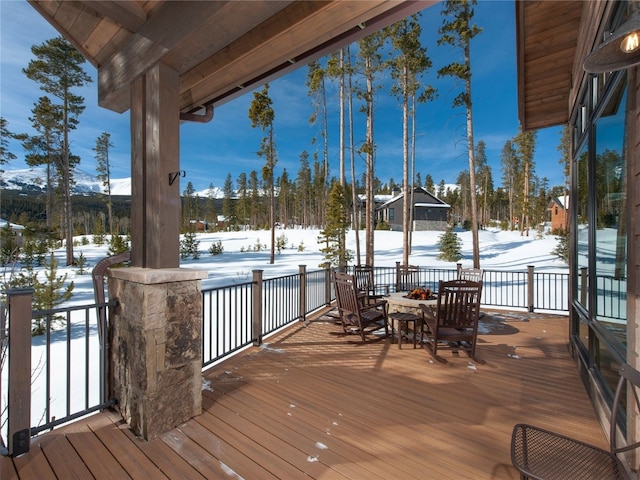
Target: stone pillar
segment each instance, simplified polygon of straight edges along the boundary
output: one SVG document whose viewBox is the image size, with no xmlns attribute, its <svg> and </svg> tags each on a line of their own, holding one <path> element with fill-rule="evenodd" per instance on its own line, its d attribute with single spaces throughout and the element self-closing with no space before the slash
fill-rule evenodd
<svg viewBox="0 0 640 480">
<path fill-rule="evenodd" d="M 148 439 L 155 437 L 201 413 L 202 393 L 202 376 L 201 325 L 202 310 L 201 279 L 207 277 L 207 271 L 175 268 L 165 269 L 130 268 L 109 269 L 109 290 L 111 299 L 118 299 L 119 305 L 112 314 L 110 326 L 112 393 L 117 400 L 120 413 L 136 434 Z"/>
</svg>

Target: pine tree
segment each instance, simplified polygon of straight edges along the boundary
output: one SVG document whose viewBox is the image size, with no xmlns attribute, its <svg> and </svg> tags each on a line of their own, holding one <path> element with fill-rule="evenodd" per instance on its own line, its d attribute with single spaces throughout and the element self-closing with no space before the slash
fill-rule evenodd
<svg viewBox="0 0 640 480">
<path fill-rule="evenodd" d="M 0 116 L 0 165 L 3 165 L 17 158 L 9 149 L 9 140 L 14 139 L 21 140 L 25 138 L 25 135 L 12 133 L 8 128 L 8 121 L 4 118 Z"/>
<path fill-rule="evenodd" d="M 449 45 L 459 48 L 463 55 L 463 62 L 453 62 L 438 70 L 438 77 L 450 76 L 463 81 L 466 88 L 453 99 L 453 107 L 464 107 L 466 111 L 466 122 L 467 146 L 469 169 L 469 186 L 471 206 L 473 253 L 473 262 L 474 268 L 480 268 L 478 228 L 478 216 L 476 194 L 473 125 L 472 109 L 470 41 L 483 30 L 471 22 L 475 11 L 470 6 L 476 4 L 476 0 L 446 0 L 442 15 L 452 17 L 445 20 L 439 32 L 442 36 L 438 41 L 438 45 Z"/>
<path fill-rule="evenodd" d="M 410 141 L 410 127 L 415 125 L 415 119 L 417 104 L 435 98 L 435 89 L 431 86 L 424 86 L 419 78 L 433 65 L 427 54 L 427 49 L 421 45 L 420 37 L 421 33 L 421 27 L 418 21 L 419 16 L 415 15 L 395 23 L 386 30 L 394 48 L 394 56 L 387 64 L 391 71 L 391 75 L 395 82 L 390 91 L 402 102 L 402 117 L 403 133 L 402 137 L 403 151 L 403 207 L 402 211 L 403 233 L 403 264 L 407 265 L 411 249 L 412 201 L 414 180 L 413 175 L 414 169 L 414 162 L 409 161 L 414 158 L 413 142 Z"/>
<path fill-rule="evenodd" d="M 439 254 L 438 258 L 446 261 L 457 262 L 462 258 L 462 242 L 458 235 L 451 229 L 449 229 L 439 237 L 438 244 L 440 254 Z"/>
<path fill-rule="evenodd" d="M 65 286 L 67 278 L 67 274 L 57 276 L 57 270 L 59 263 L 51 252 L 49 262 L 45 262 L 44 274 L 45 280 L 41 282 L 35 274 L 32 278 L 34 291 L 33 296 L 33 308 L 36 310 L 50 310 L 55 308 L 59 305 L 70 300 L 73 294 L 74 285 L 73 281 Z M 46 317 L 37 317 L 33 319 L 32 331 L 32 335 L 39 335 L 45 333 L 46 325 Z M 54 317 L 53 320 L 59 323 L 65 321 L 64 317 Z"/>
<path fill-rule="evenodd" d="M 107 210 L 109 229 L 109 234 L 113 235 L 112 199 L 111 198 L 111 184 L 110 177 L 111 169 L 109 157 L 109 149 L 114 146 L 110 141 L 110 133 L 104 132 L 96 139 L 96 144 L 94 148 L 96 161 L 97 165 L 96 169 L 98 173 L 97 177 L 102 183 L 106 197 Z"/>
<path fill-rule="evenodd" d="M 234 196 L 232 176 L 228 173 L 224 183 L 223 190 L 223 199 L 222 212 L 227 229 L 229 229 L 231 225 L 235 225 L 235 211 L 233 201 L 233 194 Z"/>
<path fill-rule="evenodd" d="M 63 118 L 62 123 L 62 139 L 60 183 L 63 194 L 63 216 L 65 224 L 66 252 L 66 265 L 72 265 L 74 261 L 73 252 L 73 232 L 71 202 L 71 190 L 73 167 L 74 160 L 70 151 L 69 132 L 77 126 L 79 116 L 84 109 L 84 98 L 72 93 L 72 89 L 81 87 L 90 82 L 92 78 L 81 68 L 85 61 L 84 57 L 66 40 L 61 36 L 47 41 L 41 45 L 32 47 L 32 53 L 36 56 L 23 71 L 28 78 L 39 83 L 42 90 L 56 97 L 62 102 L 61 109 Z"/>
<path fill-rule="evenodd" d="M 275 114 L 272 105 L 274 104 L 269 96 L 269 86 L 267 83 L 260 92 L 254 92 L 254 97 L 251 103 L 248 115 L 253 128 L 259 127 L 267 134 L 262 140 L 258 155 L 265 157 L 265 164 L 262 170 L 262 176 L 269 198 L 269 222 L 271 230 L 271 235 L 270 264 L 275 263 L 275 179 L 274 172 L 277 161 L 275 146 L 274 124 Z"/>
<path fill-rule="evenodd" d="M 325 246 L 319 250 L 325 255 L 325 262 L 335 267 L 345 267 L 352 258 L 352 254 L 344 245 L 341 240 L 348 229 L 350 222 L 345 204 L 345 195 L 344 188 L 337 182 L 333 182 L 329 195 L 327 207 L 327 215 L 325 227 L 320 233 L 320 235 L 317 242 Z"/>
<path fill-rule="evenodd" d="M 127 239 L 120 235 L 112 235 L 110 239 L 108 251 L 108 256 L 112 256 L 117 255 L 121 253 L 127 252 L 130 248 L 129 243 Z"/>
</svg>

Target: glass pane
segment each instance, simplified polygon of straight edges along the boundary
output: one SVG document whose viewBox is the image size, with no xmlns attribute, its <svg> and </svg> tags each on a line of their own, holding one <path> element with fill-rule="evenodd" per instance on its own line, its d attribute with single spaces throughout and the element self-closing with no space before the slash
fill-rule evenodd
<svg viewBox="0 0 640 480">
<path fill-rule="evenodd" d="M 627 246 L 626 242 L 627 234 L 626 229 L 627 205 L 625 143 L 625 123 L 626 89 L 620 88 L 607 105 L 602 115 L 596 122 L 595 204 L 597 224 L 595 235 L 595 246 L 596 318 L 624 343 L 626 339 Z"/>
<path fill-rule="evenodd" d="M 588 310 L 588 271 L 589 249 L 589 230 L 587 206 L 588 206 L 588 156 L 586 146 L 580 153 L 577 158 L 575 167 L 576 187 L 576 194 L 577 198 L 574 205 L 577 217 L 577 230 L 576 234 L 577 254 L 577 288 L 578 296 L 577 300 Z"/>
</svg>

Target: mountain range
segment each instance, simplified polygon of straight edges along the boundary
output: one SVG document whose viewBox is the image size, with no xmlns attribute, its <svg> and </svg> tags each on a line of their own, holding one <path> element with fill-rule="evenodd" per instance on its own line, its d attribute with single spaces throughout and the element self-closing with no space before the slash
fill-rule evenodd
<svg viewBox="0 0 640 480">
<path fill-rule="evenodd" d="M 0 188 L 7 190 L 18 190 L 26 194 L 33 193 L 40 193 L 46 190 L 46 167 L 36 167 L 29 169 L 25 169 L 5 170 L 0 173 Z M 72 187 L 72 194 L 77 195 L 89 195 L 93 194 L 104 193 L 104 188 L 101 181 L 94 175 L 78 169 L 76 169 L 73 176 L 74 184 Z M 121 196 L 131 196 L 131 178 L 129 178 L 111 179 L 111 194 Z M 223 198 L 223 190 L 215 187 L 211 192 L 214 198 Z M 210 194 L 210 188 L 194 194 L 200 197 L 208 197 Z"/>
</svg>

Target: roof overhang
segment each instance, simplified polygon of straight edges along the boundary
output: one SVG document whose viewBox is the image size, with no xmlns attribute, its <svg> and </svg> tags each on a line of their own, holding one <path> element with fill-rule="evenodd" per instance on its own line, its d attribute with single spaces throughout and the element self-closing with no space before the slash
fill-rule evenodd
<svg viewBox="0 0 640 480">
<path fill-rule="evenodd" d="M 98 94 L 100 106 L 120 113 L 130 109 L 130 82 L 160 61 L 179 73 L 180 111 L 186 113 L 195 111 L 206 105 L 217 106 L 307 63 L 436 3 L 436 1 L 275 1 L 271 0 L 193 1 L 136 0 L 120 1 L 63 1 L 29 0 L 30 4 L 87 58 L 98 70 Z"/>
<path fill-rule="evenodd" d="M 523 129 L 528 130 L 560 125 L 568 122 L 574 74 L 581 71 L 581 65 L 576 66 L 576 56 L 583 10 L 589 2 L 580 1 L 516 0 L 516 27 L 519 119 Z"/>
</svg>

